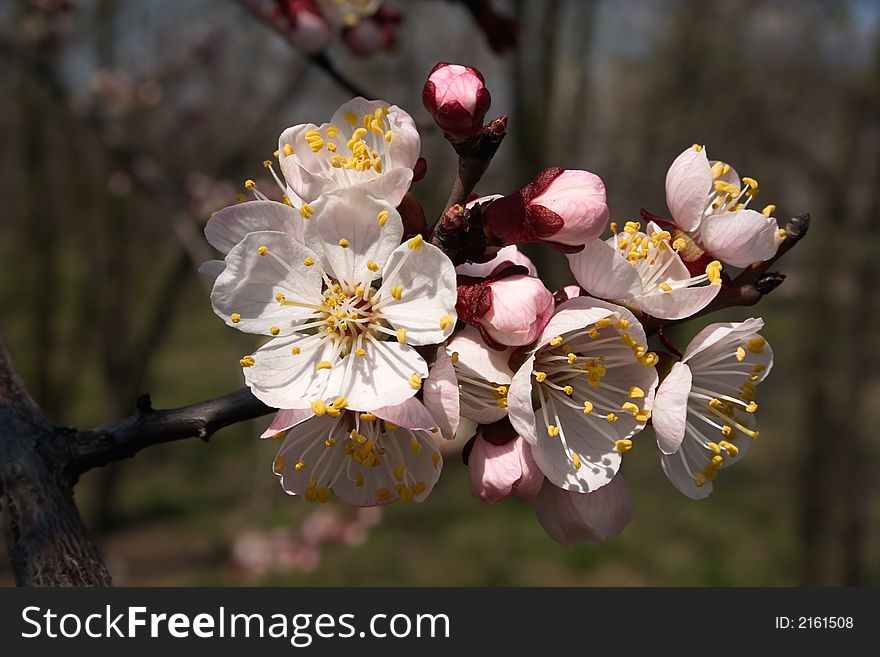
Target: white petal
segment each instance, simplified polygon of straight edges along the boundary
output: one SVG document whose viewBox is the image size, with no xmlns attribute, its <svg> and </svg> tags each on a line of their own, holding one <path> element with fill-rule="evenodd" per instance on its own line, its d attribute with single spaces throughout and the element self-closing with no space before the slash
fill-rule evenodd
<svg viewBox="0 0 880 657">
<path fill-rule="evenodd" d="M 401 404 L 415 394 L 417 389 L 410 385 L 409 379 L 414 373 L 421 380 L 428 375 L 427 364 L 417 351 L 410 346 L 393 341 L 381 342 L 368 342 L 363 346 L 367 354 L 363 357 L 359 357 L 353 352 L 344 357 L 338 368 L 344 373 L 341 394 L 347 399 L 349 408 L 362 411 L 370 411 L 377 408 Z"/>
<path fill-rule="evenodd" d="M 585 493 L 596 490 L 607 484 L 613 479 L 620 467 L 621 455 L 615 448 L 614 441 L 602 433 L 603 428 L 615 438 L 623 423 L 634 423 L 628 414 L 620 414 L 618 422 L 613 425 L 600 416 L 584 415 L 581 411 L 557 404 L 556 408 L 559 416 L 560 436 L 550 437 L 543 426 L 539 424 L 537 441 L 532 448 L 532 453 L 539 467 L 553 484 L 563 489 Z M 582 459 L 580 468 L 575 468 L 567 451 L 565 445 Z M 543 415 L 539 410 L 534 417 L 543 419 Z M 564 446 L 561 436 L 566 440 Z"/>
<path fill-rule="evenodd" d="M 371 281 L 379 277 L 381 269 L 400 242 L 403 232 L 403 225 L 399 214 L 392 205 L 368 195 L 361 190 L 349 188 L 325 194 L 312 205 L 313 213 L 307 221 L 305 236 L 306 244 L 321 256 L 321 260 L 328 273 L 341 282 L 354 286 L 360 284 L 367 287 Z M 378 220 L 381 212 L 383 217 L 383 224 Z"/>
<path fill-rule="evenodd" d="M 286 204 L 268 200 L 253 200 L 226 207 L 218 211 L 209 219 L 205 228 L 205 235 L 209 243 L 225 255 L 249 233 L 267 231 L 288 233 L 297 242 L 302 243 L 302 218 L 296 210 Z"/>
<path fill-rule="evenodd" d="M 597 545 L 607 538 L 619 536 L 632 517 L 632 501 L 628 485 L 622 476 L 618 475 L 607 486 L 590 493 L 579 493 L 561 490 L 549 484 L 545 484 L 535 502 L 535 511 L 539 522 L 548 534 L 558 542 L 567 546 L 573 546 L 579 543 Z"/>
<path fill-rule="evenodd" d="M 643 285 L 637 270 L 616 248 L 602 240 L 595 240 L 585 246 L 583 250 L 577 253 L 568 255 L 569 265 L 576 281 L 591 295 L 605 299 L 627 299 L 643 292 Z"/>
<path fill-rule="evenodd" d="M 704 499 L 712 493 L 713 485 L 711 481 L 707 481 L 703 486 L 697 486 L 692 474 L 686 466 L 684 452 L 680 450 L 673 454 L 662 454 L 661 459 L 661 466 L 669 481 L 681 492 L 688 497 L 695 500 Z"/>
<path fill-rule="evenodd" d="M 680 154 L 671 165 L 666 178 L 666 193 L 667 203 L 674 222 L 684 231 L 690 231 L 698 228 L 712 188 L 712 178 L 711 169 L 704 149 L 697 150 L 691 147 Z"/>
<path fill-rule="evenodd" d="M 305 140 L 304 134 L 310 130 L 314 130 L 319 127 L 311 123 L 294 126 L 284 131 L 279 139 L 279 164 L 284 177 L 288 185 L 296 196 L 309 203 L 317 199 L 323 194 L 336 189 L 340 186 L 332 173 L 332 168 L 328 164 L 325 168 L 331 171 L 323 171 L 317 160 Z M 293 154 L 287 156 L 284 152 L 285 146 L 293 148 Z"/>
<path fill-rule="evenodd" d="M 723 340 L 733 344 L 744 336 L 755 334 L 763 328 L 764 323 L 762 318 L 750 318 L 742 322 L 734 323 L 713 323 L 701 330 L 690 342 L 683 355 L 682 362 L 687 362 L 698 354 L 710 348 Z"/>
<path fill-rule="evenodd" d="M 630 326 L 627 331 L 636 342 L 642 345 L 647 345 L 647 339 L 642 326 L 631 311 L 621 306 L 594 298 L 584 296 L 567 300 L 558 306 L 555 314 L 545 328 L 538 342 L 538 346 L 544 346 L 557 335 L 563 335 L 568 332 L 581 330 L 585 327 L 613 314 L 628 321 Z"/>
<path fill-rule="evenodd" d="M 692 379 L 690 368 L 685 364 L 678 362 L 673 365 L 671 370 L 661 383 L 657 390 L 652 411 L 652 424 L 657 438 L 658 446 L 663 454 L 672 454 L 678 450 L 685 435 L 688 398 L 691 389 Z"/>
<path fill-rule="evenodd" d="M 753 210 L 746 209 L 730 213 L 711 215 L 704 219 L 699 236 L 701 242 L 705 249 L 718 259 L 736 267 L 745 267 L 755 262 L 767 260 L 776 254 L 780 242 L 779 227 L 775 219 Z"/>
<path fill-rule="evenodd" d="M 374 178 L 356 183 L 355 187 L 359 188 L 373 196 L 384 200 L 395 207 L 401 203 L 412 182 L 413 172 L 410 168 L 398 168 L 386 171 Z"/>
<path fill-rule="evenodd" d="M 225 268 L 225 262 L 222 260 L 210 260 L 201 264 L 198 269 L 199 274 L 211 279 L 214 280 L 222 273 Z"/>
<path fill-rule="evenodd" d="M 534 447 L 539 439 L 535 414 L 532 399 L 532 372 L 535 360 L 535 356 L 529 356 L 515 374 L 508 389 L 508 416 L 513 427 L 524 440 Z"/>
<path fill-rule="evenodd" d="M 457 432 L 460 418 L 460 404 L 459 391 L 454 367 L 445 347 L 441 345 L 437 349 L 435 363 L 430 367 L 429 374 L 423 385 L 423 401 L 434 420 L 444 438 L 452 439 Z"/>
<path fill-rule="evenodd" d="M 330 360 L 334 346 L 328 340 L 320 342 L 312 336 L 294 335 L 271 340 L 253 354 L 254 366 L 244 368 L 245 381 L 255 396 L 269 406 L 277 408 L 294 409 L 310 408 L 312 401 L 334 399 L 342 393 L 342 368 L 337 362 L 332 369 L 316 369 L 317 363 Z M 298 354 L 293 354 L 294 348 L 298 348 Z"/>
<path fill-rule="evenodd" d="M 669 292 L 658 292 L 653 294 L 636 296 L 629 300 L 635 306 L 647 314 L 660 319 L 674 320 L 687 318 L 695 314 L 707 306 L 718 295 L 722 285 L 703 285 L 698 287 L 676 288 Z"/>
<path fill-rule="evenodd" d="M 314 309 L 282 304 L 277 297 L 281 293 L 288 302 L 319 306 L 321 302 L 321 276 L 317 268 L 304 266 L 304 259 L 316 255 L 285 232 L 260 232 L 249 234 L 229 251 L 225 259 L 225 268 L 215 281 L 211 295 L 212 308 L 228 325 L 249 333 L 268 335 L 289 335 L 296 330 L 297 325 L 313 315 Z M 267 248 L 265 255 L 260 255 L 261 247 Z"/>
<path fill-rule="evenodd" d="M 395 329 L 406 328 L 406 342 L 419 346 L 442 342 L 452 333 L 456 319 L 457 281 L 454 267 L 449 259 L 441 250 L 425 242 L 417 249 L 410 248 L 408 242 L 399 246 L 391 255 L 384 268 L 382 285 L 378 293 L 381 300 L 381 313 Z M 402 288 L 401 300 L 394 300 L 391 289 L 398 286 Z"/>
</svg>

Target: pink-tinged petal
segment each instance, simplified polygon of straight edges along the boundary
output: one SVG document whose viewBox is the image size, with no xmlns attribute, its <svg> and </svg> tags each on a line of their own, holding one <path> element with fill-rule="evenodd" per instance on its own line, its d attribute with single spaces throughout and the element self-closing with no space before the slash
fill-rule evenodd
<svg viewBox="0 0 880 657">
<path fill-rule="evenodd" d="M 525 275 L 512 275 L 488 283 L 492 296 L 492 303 L 488 312 L 478 321 L 492 339 L 501 344 L 511 346 L 521 346 L 534 342 L 552 315 L 555 307 L 553 295 L 538 278 Z"/>
<path fill-rule="evenodd" d="M 209 243 L 225 255 L 249 233 L 265 231 L 283 232 L 288 234 L 296 241 L 302 243 L 302 219 L 298 212 L 286 204 L 268 200 L 253 200 L 226 207 L 215 213 L 208 221 L 205 228 L 205 235 Z"/>
<path fill-rule="evenodd" d="M 565 300 L 576 298 L 580 296 L 582 291 L 579 285 L 568 285 L 561 288 L 560 292 L 564 297 Z"/>
<path fill-rule="evenodd" d="M 779 227 L 775 219 L 753 210 L 745 209 L 736 212 L 712 215 L 704 219 L 699 235 L 700 241 L 704 248 L 716 258 L 735 267 L 745 267 L 755 262 L 767 260 L 776 254 L 780 242 Z"/>
<path fill-rule="evenodd" d="M 679 228 L 687 232 L 699 227 L 712 187 L 712 174 L 705 148 L 697 149 L 690 147 L 680 154 L 671 165 L 666 178 L 666 193 L 667 203 L 673 220 Z"/>
<path fill-rule="evenodd" d="M 198 269 L 198 273 L 210 279 L 215 280 L 222 273 L 225 268 L 225 262 L 222 260 L 210 260 L 201 264 Z"/>
<path fill-rule="evenodd" d="M 482 435 L 478 435 L 475 440 L 468 461 L 468 466 L 471 490 L 474 496 L 489 504 L 493 504 L 512 496 L 517 495 L 528 501 L 537 496 L 543 482 L 543 475 L 532 458 L 529 445 L 519 437 L 503 445 L 495 445 L 483 439 Z"/>
<path fill-rule="evenodd" d="M 671 370 L 661 383 L 657 390 L 652 411 L 652 423 L 660 450 L 665 454 L 672 454 L 678 451 L 685 436 L 688 397 L 692 386 L 692 376 L 690 368 L 685 364 L 678 362 L 673 365 Z"/>
<path fill-rule="evenodd" d="M 282 409 L 277 412 L 273 418 L 268 428 L 259 437 L 263 439 L 272 438 L 298 425 L 314 416 L 313 410 L 309 409 Z"/>
<path fill-rule="evenodd" d="M 488 277 L 491 274 L 505 265 L 521 265 L 526 267 L 530 276 L 537 276 L 537 271 L 531 260 L 525 255 L 521 253 L 515 245 L 510 245 L 500 249 L 491 260 L 483 263 L 465 263 L 456 267 L 456 274 L 478 278 Z M 501 196 L 496 195 L 495 197 L 483 197 L 486 198 L 497 198 Z"/>
<path fill-rule="evenodd" d="M 460 419 L 460 401 L 458 385 L 452 361 L 446 351 L 445 346 L 441 346 L 437 348 L 435 363 L 430 367 L 429 374 L 423 385 L 423 402 L 435 421 L 443 437 L 451 440 L 457 432 Z"/>
<path fill-rule="evenodd" d="M 382 419 L 404 428 L 414 430 L 434 430 L 437 425 L 432 416 L 421 402 L 413 396 L 402 403 L 394 406 L 386 406 L 374 409 L 372 413 Z"/>
<path fill-rule="evenodd" d="M 298 325 L 312 317 L 322 302 L 321 291 L 321 276 L 317 268 L 304 266 L 305 259 L 316 257 L 313 252 L 293 239 L 289 234 L 278 232 L 259 232 L 249 234 L 229 251 L 225 259 L 225 268 L 215 281 L 211 294 L 212 308 L 228 325 L 248 333 L 277 336 L 291 335 Z"/>
<path fill-rule="evenodd" d="M 705 499 L 713 492 L 713 481 L 707 481 L 703 486 L 697 486 L 694 477 L 685 460 L 684 450 L 680 450 L 672 454 L 661 454 L 661 466 L 665 474 L 674 487 L 689 498 L 696 500 Z"/>
<path fill-rule="evenodd" d="M 535 501 L 535 510 L 539 523 L 552 538 L 562 544 L 570 547 L 580 543 L 598 545 L 606 539 L 620 535 L 632 516 L 632 501 L 628 486 L 622 476 L 617 476 L 608 485 L 589 493 L 580 493 L 562 490 L 546 482 Z"/>
<path fill-rule="evenodd" d="M 740 337 L 755 333 L 761 330 L 764 325 L 763 318 L 750 318 L 742 322 L 734 323 L 713 323 L 706 327 L 697 334 L 689 344 L 683 355 L 682 362 L 686 363 L 696 355 L 710 348 L 723 340 L 734 341 Z"/>
<path fill-rule="evenodd" d="M 605 299 L 627 299 L 643 293 L 643 285 L 637 269 L 611 244 L 601 240 L 597 240 L 586 245 L 582 251 L 568 255 L 569 266 L 575 279 L 583 289 L 593 296 Z"/>
<path fill-rule="evenodd" d="M 653 294 L 636 296 L 630 299 L 630 303 L 647 314 L 660 319 L 674 320 L 687 318 L 695 314 L 707 306 L 717 295 L 721 289 L 721 285 L 704 285 L 699 287 L 677 288 L 669 292 L 660 292 Z"/>
<path fill-rule="evenodd" d="M 353 287 L 361 284 L 366 289 L 372 281 L 381 275 L 381 270 L 394 250 L 399 246 L 403 231 L 402 219 L 396 209 L 389 203 L 369 195 L 361 189 L 344 188 L 325 194 L 312 204 L 313 214 L 306 221 L 304 236 L 306 245 L 321 256 L 321 262 L 330 276 Z M 384 218 L 383 222 L 378 221 L 380 215 Z"/>
<path fill-rule="evenodd" d="M 451 338 L 446 346 L 446 353 L 450 355 L 457 354 L 457 366 L 469 375 L 482 380 L 500 384 L 509 384 L 514 374 L 508 363 L 514 349 L 497 350 L 489 348 L 481 337 L 477 329 L 466 327 Z"/>
</svg>

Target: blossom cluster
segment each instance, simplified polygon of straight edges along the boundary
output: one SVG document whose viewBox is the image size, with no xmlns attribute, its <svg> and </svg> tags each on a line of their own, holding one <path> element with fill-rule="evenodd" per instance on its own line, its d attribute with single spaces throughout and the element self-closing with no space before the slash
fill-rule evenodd
<svg viewBox="0 0 880 657">
<path fill-rule="evenodd" d="M 274 158 L 264 164 L 280 189 L 280 201 L 271 200 L 250 180 L 245 185 L 255 198 L 217 211 L 206 224 L 206 238 L 224 257 L 204 264 L 201 271 L 214 279 L 211 300 L 216 314 L 231 327 L 270 339 L 240 361 L 246 383 L 257 398 L 279 411 L 262 437 L 284 440 L 272 467 L 286 492 L 322 503 L 334 496 L 356 507 L 425 500 L 439 479 L 447 446 L 467 441 L 463 451 L 474 495 L 491 504 L 515 495 L 532 502 L 539 522 L 561 544 L 596 543 L 621 532 L 632 514 L 628 487 L 620 472 L 625 455 L 645 428 L 652 425 L 662 469 L 676 489 L 694 500 L 708 496 L 719 473 L 742 458 L 755 437 L 756 389 L 774 362 L 759 319 L 705 326 L 682 352 L 652 347 L 659 326 L 706 313 L 730 280 L 729 270 L 773 258 L 785 234 L 773 217 L 775 207 L 753 208 L 759 185 L 724 162 L 710 160 L 705 147 L 693 144 L 671 163 L 665 185 L 669 216 L 642 221 L 610 221 L 604 182 L 590 171 L 551 168 L 538 173 L 527 186 L 510 194 L 464 199 L 454 215 L 471 242 L 466 257 L 447 248 L 438 226 L 427 228 L 410 184 L 422 173 L 419 133 L 410 114 L 390 103 L 356 98 L 342 105 L 326 124 L 299 124 L 282 132 Z M 484 124 L 491 98 L 480 73 L 469 67 L 440 63 L 430 74 L 422 95 L 425 107 L 461 156 L 477 157 L 489 127 Z M 518 245 L 542 243 L 566 257 L 574 283 L 553 293 Z"/>
</svg>

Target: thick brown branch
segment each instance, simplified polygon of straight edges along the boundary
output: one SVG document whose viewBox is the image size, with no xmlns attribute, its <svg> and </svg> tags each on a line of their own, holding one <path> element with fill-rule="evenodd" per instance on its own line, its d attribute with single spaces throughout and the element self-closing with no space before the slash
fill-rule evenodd
<svg viewBox="0 0 880 657">
<path fill-rule="evenodd" d="M 369 99 L 373 97 L 342 74 L 325 54 L 312 54 L 307 56 L 313 64 L 322 70 L 342 88 L 355 96 L 361 96 Z M 255 18 L 272 29 L 296 48 L 296 44 L 292 40 L 290 32 L 285 25 L 263 7 L 259 0 L 237 0 L 238 4 L 250 13 Z"/>
<path fill-rule="evenodd" d="M 152 410 L 149 397 L 141 397 L 136 414 L 113 423 L 78 433 L 73 440 L 70 468 L 77 474 L 133 456 L 146 447 L 187 438 L 196 437 L 206 440 L 216 431 L 226 426 L 265 415 L 273 411 L 254 397 L 248 389 L 242 389 L 221 397 L 181 408 L 162 410 Z"/>
<path fill-rule="evenodd" d="M 15 370 L 3 338 L 0 334 L 0 501 L 2 508 L 6 541 L 17 584 L 24 586 L 110 586 L 110 576 L 88 536 L 73 499 L 70 480 L 51 458 L 51 451 L 42 449 L 56 439 L 69 434 L 69 430 L 51 426 L 42 417 Z"/>
</svg>

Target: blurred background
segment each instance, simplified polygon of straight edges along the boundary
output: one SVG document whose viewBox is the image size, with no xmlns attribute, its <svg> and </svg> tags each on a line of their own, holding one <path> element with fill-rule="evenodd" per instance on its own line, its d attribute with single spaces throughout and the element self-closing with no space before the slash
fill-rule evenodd
<svg viewBox="0 0 880 657">
<path fill-rule="evenodd" d="M 665 172 L 675 156 L 695 141 L 761 183 L 761 204 L 775 203 L 780 220 L 807 210 L 814 216 L 810 236 L 778 264 L 789 279 L 756 308 L 731 309 L 710 321 L 764 316 L 777 365 L 760 392 L 761 438 L 741 464 L 723 472 L 710 499 L 691 502 L 664 480 L 650 430 L 640 435 L 622 470 L 632 486 L 636 513 L 623 536 L 597 548 L 565 549 L 544 535 L 528 505 L 517 498 L 489 508 L 471 497 L 460 457 L 449 454 L 440 482 L 426 503 L 357 512 L 330 504 L 317 507 L 285 495 L 270 470 L 276 445 L 256 440 L 269 418 L 226 428 L 205 445 L 197 439 L 153 448 L 128 461 L 88 474 L 77 487 L 77 502 L 117 584 L 438 585 L 880 585 L 880 490 L 877 479 L 880 394 L 877 254 L 880 247 L 880 1 L 495 0 L 496 10 L 521 21 L 519 48 L 495 53 L 463 4 L 439 0 L 391 1 L 403 16 L 394 47 L 367 59 L 336 43 L 327 53 L 337 69 L 372 95 L 405 107 L 419 123 L 429 175 L 413 188 L 431 218 L 440 212 L 454 174 L 455 157 L 420 104 L 421 86 L 434 63 L 443 59 L 480 68 L 494 99 L 491 114 L 510 114 L 510 133 L 477 191 L 511 193 L 548 165 L 588 169 L 604 177 L 614 220 L 636 219 L 641 207 L 663 216 Z M 195 273 L 197 263 L 214 256 L 200 234 L 209 213 L 234 201 L 247 177 L 271 189 L 262 166 L 286 126 L 325 119 L 350 95 L 268 26 L 231 0 L 6 0 L 0 8 L 0 323 L 27 384 L 48 417 L 61 424 L 87 428 L 133 413 L 136 396 L 149 390 L 156 408 L 185 405 L 241 387 L 240 356 L 256 346 L 252 338 L 227 328 L 211 312 L 206 281 Z M 550 288 L 570 281 L 564 257 L 532 249 Z M 670 332 L 682 347 L 703 325 L 694 321 Z M 0 546 L 0 583 L 12 584 L 12 574 Z"/>
</svg>

